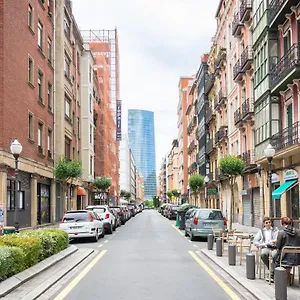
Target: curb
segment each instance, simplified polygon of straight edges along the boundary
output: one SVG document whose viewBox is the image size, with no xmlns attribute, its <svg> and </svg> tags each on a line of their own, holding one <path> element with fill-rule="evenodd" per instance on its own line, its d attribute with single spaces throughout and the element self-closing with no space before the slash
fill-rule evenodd
<svg viewBox="0 0 300 300">
<path fill-rule="evenodd" d="M 258 299 L 270 300 L 274 299 L 269 296 L 259 289 L 252 283 L 256 281 L 249 281 L 246 277 L 244 278 L 240 275 L 232 268 L 228 266 L 216 257 L 210 256 L 206 249 L 200 249 L 201 254 L 202 254 L 207 258 L 213 262 L 218 266 L 225 272 L 233 279 L 247 290 L 248 290 L 250 294 L 254 297 Z"/>
<path fill-rule="evenodd" d="M 12 291 L 19 287 L 23 284 L 29 280 L 33 278 L 42 272 L 53 266 L 65 258 L 76 252 L 79 249 L 73 245 L 52 256 L 27 269 L 11 277 L 0 283 L 0 298 L 1 298 L 7 295 Z"/>
</svg>

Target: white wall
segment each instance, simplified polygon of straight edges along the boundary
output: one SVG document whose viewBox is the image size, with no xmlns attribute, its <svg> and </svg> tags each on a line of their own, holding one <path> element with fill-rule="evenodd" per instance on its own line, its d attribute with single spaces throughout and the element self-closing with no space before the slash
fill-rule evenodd
<svg viewBox="0 0 300 300">
<path fill-rule="evenodd" d="M 130 185 L 131 187 L 130 180 L 131 175 L 130 173 L 131 165 L 130 158 L 130 154 L 128 140 L 128 136 L 124 134 L 122 135 L 122 139 L 120 142 L 119 156 L 120 162 L 120 189 L 127 190 L 125 191 L 130 191 Z"/>
</svg>

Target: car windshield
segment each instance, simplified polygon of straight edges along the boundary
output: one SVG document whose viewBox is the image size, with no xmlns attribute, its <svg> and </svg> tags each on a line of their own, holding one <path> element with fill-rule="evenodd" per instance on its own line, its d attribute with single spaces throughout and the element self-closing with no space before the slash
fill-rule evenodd
<svg viewBox="0 0 300 300">
<path fill-rule="evenodd" d="M 179 207 L 180 206 L 172 206 L 171 209 L 175 211 L 177 211 Z"/>
<path fill-rule="evenodd" d="M 72 222 L 81 222 L 89 220 L 89 217 L 87 212 L 81 212 L 75 213 L 69 213 L 65 214 L 63 221 L 63 223 Z"/>
<path fill-rule="evenodd" d="M 223 217 L 221 211 L 215 210 L 200 210 L 198 214 L 198 218 L 200 219 L 209 220 L 223 220 Z"/>
</svg>

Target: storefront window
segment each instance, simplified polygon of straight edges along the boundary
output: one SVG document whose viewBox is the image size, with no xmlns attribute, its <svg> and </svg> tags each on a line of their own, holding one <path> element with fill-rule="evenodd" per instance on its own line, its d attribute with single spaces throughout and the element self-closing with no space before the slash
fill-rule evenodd
<svg viewBox="0 0 300 300">
<path fill-rule="evenodd" d="M 10 179 L 8 179 L 7 182 L 7 210 L 14 210 L 15 204 L 15 181 Z M 24 202 L 25 204 L 25 192 L 23 191 L 21 191 L 21 183 L 19 180 L 18 184 L 19 196 L 19 200 L 18 209 L 24 209 L 25 207 Z"/>
<path fill-rule="evenodd" d="M 48 185 L 38 183 L 38 214 L 37 218 L 38 224 L 45 224 L 50 223 L 50 186 Z"/>
</svg>

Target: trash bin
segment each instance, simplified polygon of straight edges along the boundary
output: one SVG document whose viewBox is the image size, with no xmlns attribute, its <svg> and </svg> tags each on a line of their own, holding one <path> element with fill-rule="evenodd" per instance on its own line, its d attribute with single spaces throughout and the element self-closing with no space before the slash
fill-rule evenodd
<svg viewBox="0 0 300 300">
<path fill-rule="evenodd" d="M 183 211 L 177 211 L 178 216 L 179 228 L 180 230 L 184 230 L 185 228 L 185 218 L 186 210 L 181 210 Z"/>
<path fill-rule="evenodd" d="M 3 235 L 7 234 L 11 234 L 16 233 L 16 231 L 15 227 L 11 226 L 5 226 L 3 229 Z"/>
</svg>

